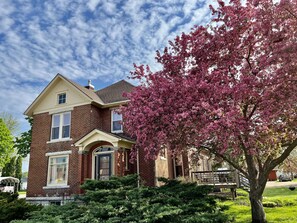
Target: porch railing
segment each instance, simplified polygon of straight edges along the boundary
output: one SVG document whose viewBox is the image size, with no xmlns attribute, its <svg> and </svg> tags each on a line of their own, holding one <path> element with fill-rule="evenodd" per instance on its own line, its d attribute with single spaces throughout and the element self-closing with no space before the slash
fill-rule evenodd
<svg viewBox="0 0 297 223">
<path fill-rule="evenodd" d="M 213 185 L 226 185 L 231 184 L 236 185 L 239 183 L 238 180 L 238 176 L 235 170 L 220 170 L 216 171 L 200 171 L 192 172 L 192 180 L 197 182 L 198 184 Z"/>
</svg>

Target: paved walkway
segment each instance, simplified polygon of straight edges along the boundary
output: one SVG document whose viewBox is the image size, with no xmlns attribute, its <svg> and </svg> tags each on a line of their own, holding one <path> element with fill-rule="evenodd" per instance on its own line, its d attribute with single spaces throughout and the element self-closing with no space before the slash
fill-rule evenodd
<svg viewBox="0 0 297 223">
<path fill-rule="evenodd" d="M 19 197 L 17 198 L 26 198 L 26 194 L 19 194 Z"/>
<path fill-rule="evenodd" d="M 286 187 L 293 186 L 297 187 L 297 182 L 292 182 L 290 181 L 286 182 L 272 181 L 268 181 L 266 185 L 267 188 L 276 187 Z"/>
</svg>

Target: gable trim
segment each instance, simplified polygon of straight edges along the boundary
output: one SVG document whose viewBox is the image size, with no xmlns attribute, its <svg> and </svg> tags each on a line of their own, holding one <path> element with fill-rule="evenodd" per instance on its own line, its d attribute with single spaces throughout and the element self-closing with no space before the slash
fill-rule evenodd
<svg viewBox="0 0 297 223">
<path fill-rule="evenodd" d="M 37 114 L 47 112 L 49 111 L 37 112 L 39 113 L 34 113 L 34 109 L 35 107 L 42 98 L 49 90 L 49 88 L 53 86 L 59 79 L 66 82 L 67 83 L 81 95 L 83 95 L 84 98 L 88 100 L 88 103 L 84 103 L 87 104 L 92 103 L 93 99 L 91 98 L 70 81 L 62 75 L 58 73 L 52 80 L 42 91 L 32 103 L 26 110 L 24 113 L 24 115 L 31 116 L 33 116 L 33 114 Z M 99 98 L 98 100 L 100 100 Z M 96 103 L 98 103 L 97 101 Z"/>
<path fill-rule="evenodd" d="M 115 147 L 120 147 L 121 144 L 129 144 L 131 145 L 135 143 L 136 142 L 131 141 L 115 135 L 96 129 L 94 129 L 89 133 L 76 142 L 74 145 L 75 146 L 79 148 L 79 151 L 84 151 L 86 148 L 87 147 L 93 143 L 100 141 L 105 141 L 110 143 Z"/>
</svg>

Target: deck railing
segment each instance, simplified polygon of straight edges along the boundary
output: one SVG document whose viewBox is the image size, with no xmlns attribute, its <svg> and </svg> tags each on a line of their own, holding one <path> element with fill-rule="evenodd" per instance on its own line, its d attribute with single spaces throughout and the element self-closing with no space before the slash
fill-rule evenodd
<svg viewBox="0 0 297 223">
<path fill-rule="evenodd" d="M 239 186 L 239 181 L 237 172 L 234 170 L 220 170 L 216 171 L 200 171 L 192 172 L 192 180 L 197 182 L 199 184 L 212 185 L 216 186 L 217 185 L 235 185 Z"/>
</svg>

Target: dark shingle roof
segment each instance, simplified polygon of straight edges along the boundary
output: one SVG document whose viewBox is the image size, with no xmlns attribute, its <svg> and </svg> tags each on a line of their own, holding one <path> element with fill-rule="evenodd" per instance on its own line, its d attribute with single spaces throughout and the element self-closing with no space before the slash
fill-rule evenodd
<svg viewBox="0 0 297 223">
<path fill-rule="evenodd" d="M 83 93 L 87 96 L 92 100 L 98 103 L 98 104 L 102 104 L 104 103 L 101 99 L 94 91 L 95 90 L 91 90 L 84 87 L 71 80 L 60 74 L 59 75 L 61 76 Z"/>
<path fill-rule="evenodd" d="M 128 93 L 132 91 L 134 87 L 133 85 L 124 80 L 122 80 L 120 81 L 115 83 L 107 87 L 102 89 L 95 92 L 100 99 L 106 104 L 111 103 L 123 101 L 127 100 L 127 98 L 123 97 L 123 93 L 126 92 Z"/>
</svg>

